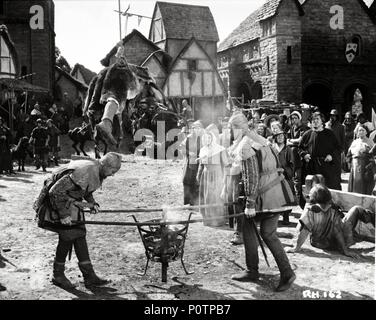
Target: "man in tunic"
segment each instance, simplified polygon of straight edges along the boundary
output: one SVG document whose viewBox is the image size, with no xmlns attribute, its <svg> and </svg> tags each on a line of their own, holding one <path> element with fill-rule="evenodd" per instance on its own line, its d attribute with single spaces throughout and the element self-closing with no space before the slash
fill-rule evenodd
<svg viewBox="0 0 376 320">
<path fill-rule="evenodd" d="M 190 133 L 184 140 L 180 146 L 182 153 L 185 157 L 183 172 L 184 203 L 184 205 L 188 204 L 193 205 L 198 205 L 198 195 L 199 187 L 196 180 L 199 165 L 197 161 L 201 147 L 201 138 L 203 131 L 203 127 L 202 122 L 198 120 L 190 125 Z"/>
<path fill-rule="evenodd" d="M 48 146 L 50 137 L 49 136 L 47 128 L 43 127 L 42 125 L 42 121 L 43 120 L 39 119 L 35 122 L 37 123 L 37 127 L 33 129 L 33 130 L 31 134 L 30 143 L 33 143 L 34 149 L 34 155 L 35 159 L 36 169 L 37 170 L 42 166 L 43 171 L 45 172 L 46 170 L 47 162 Z"/>
<path fill-rule="evenodd" d="M 327 249 L 338 250 L 345 255 L 354 258 L 359 256 L 355 253 L 350 251 L 349 247 L 355 243 L 354 236 L 354 230 L 359 220 L 365 223 L 371 223 L 375 226 L 375 214 L 359 206 L 355 206 L 349 210 L 349 212 L 344 215 L 332 201 L 332 197 L 330 191 L 324 186 L 320 184 L 315 184 L 310 192 L 310 204 L 306 209 L 299 220 L 300 224 L 297 228 L 299 232 L 296 243 L 294 248 L 290 248 L 285 251 L 292 253 L 299 252 L 306 239 L 310 235 L 310 241 L 312 246 L 322 249 Z"/>
<path fill-rule="evenodd" d="M 303 134 L 299 147 L 299 153 L 304 162 L 304 167 L 305 175 L 312 174 L 310 175 L 322 174 L 325 179 L 327 187 L 332 189 L 341 190 L 341 176 L 340 172 L 341 164 L 339 160 L 335 155 L 341 152 L 341 148 L 334 134 L 330 129 L 324 128 L 324 118 L 323 114 L 319 112 L 312 113 L 312 128 Z M 305 177 L 304 175 L 303 182 Z"/>
<path fill-rule="evenodd" d="M 279 165 L 277 156 L 271 147 L 268 145 L 267 140 L 261 137 L 253 130 L 248 129 L 248 121 L 242 112 L 236 112 L 230 119 L 231 126 L 234 131 L 234 140 L 240 139 L 241 141 L 235 151 L 237 161 L 241 162 L 241 171 L 246 199 L 245 217 L 243 221 L 243 237 L 244 241 L 247 270 L 239 275 L 234 275 L 232 279 L 238 281 L 257 281 L 259 277 L 258 264 L 259 264 L 257 231 L 254 220 L 260 223 L 260 233 L 262 238 L 274 256 L 280 272 L 280 281 L 276 289 L 277 292 L 282 292 L 290 288 L 296 277 L 292 269 L 286 254 L 277 235 L 277 229 L 280 212 L 285 210 L 284 206 L 293 204 L 294 200 L 293 194 L 291 189 L 283 175 L 283 170 Z"/>
<path fill-rule="evenodd" d="M 44 186 L 39 196 L 35 202 L 33 208 L 37 212 L 38 226 L 47 230 L 58 233 L 59 237 L 53 269 L 53 276 L 52 281 L 55 285 L 70 289 L 75 287 L 64 274 L 66 257 L 67 257 L 73 246 L 79 262 L 78 264 L 84 278 L 84 282 L 86 286 L 99 286 L 107 284 L 109 281 L 99 278 L 95 273 L 90 258 L 86 238 L 86 229 L 84 224 L 77 224 L 85 220 L 83 208 L 89 208 L 92 214 L 98 213 L 99 207 L 93 196 L 94 191 L 100 188 L 104 179 L 115 174 L 121 168 L 121 155 L 111 152 L 104 156 L 99 160 L 78 160 L 72 161 L 67 165 L 54 172 L 53 175 L 44 182 Z"/>
<path fill-rule="evenodd" d="M 6 126 L 2 117 L 0 117 L 0 175 L 1 173 L 2 175 L 3 171 L 7 171 L 10 173 L 14 173 L 13 170 L 11 155 L 10 147 L 12 138 L 11 133 L 8 127 Z"/>
<path fill-rule="evenodd" d="M 302 115 L 297 111 L 293 111 L 290 116 L 291 121 L 291 125 L 290 129 L 287 133 L 287 145 L 291 147 L 292 152 L 293 170 L 293 178 L 295 191 L 298 198 L 299 205 L 304 208 L 305 203 L 305 199 L 302 193 L 302 167 L 303 165 L 298 151 L 298 147 L 300 142 L 303 135 L 309 128 L 302 123 Z"/>
<path fill-rule="evenodd" d="M 47 128 L 49 136 L 49 151 L 51 154 L 51 159 L 55 164 L 57 167 L 58 163 L 58 154 L 60 147 L 60 136 L 61 132 L 54 124 L 52 119 L 48 119 L 47 122 Z"/>
</svg>

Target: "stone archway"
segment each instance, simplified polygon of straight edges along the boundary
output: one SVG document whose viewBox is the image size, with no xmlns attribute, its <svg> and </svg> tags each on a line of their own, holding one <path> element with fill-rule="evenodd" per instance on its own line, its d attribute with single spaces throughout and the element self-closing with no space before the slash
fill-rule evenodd
<svg viewBox="0 0 376 320">
<path fill-rule="evenodd" d="M 251 85 L 247 82 L 244 82 L 239 85 L 237 92 L 237 96 L 240 97 L 244 96 L 244 101 L 245 103 L 249 103 L 254 99 L 262 99 L 263 95 L 262 87 L 260 82 L 258 81 Z"/>
<path fill-rule="evenodd" d="M 312 83 L 305 88 L 303 95 L 303 103 L 313 105 L 319 107 L 320 111 L 327 115 L 329 114 L 332 107 L 333 100 L 332 97 L 332 91 L 328 86 L 321 83 Z"/>
<path fill-rule="evenodd" d="M 244 102 L 246 103 L 251 102 L 252 98 L 251 91 L 251 86 L 246 82 L 244 82 L 240 84 L 237 90 L 237 97 L 244 97 Z"/>
<path fill-rule="evenodd" d="M 252 99 L 262 99 L 263 97 L 263 92 L 261 83 L 258 81 L 251 87 L 251 91 Z"/>
</svg>

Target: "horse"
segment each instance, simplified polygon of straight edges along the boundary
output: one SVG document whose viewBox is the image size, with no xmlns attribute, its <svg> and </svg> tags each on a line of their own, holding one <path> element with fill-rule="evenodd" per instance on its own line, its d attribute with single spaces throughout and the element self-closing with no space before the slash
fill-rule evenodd
<svg viewBox="0 0 376 320">
<path fill-rule="evenodd" d="M 88 156 L 84 150 L 85 145 L 87 141 L 89 141 L 93 140 L 92 135 L 92 128 L 90 124 L 84 122 L 81 127 L 77 127 L 73 129 L 68 131 L 68 135 L 69 137 L 73 142 L 72 146 L 75 150 L 77 155 L 80 155 L 80 151 L 76 148 L 79 143 L 79 147 L 82 152 L 85 156 Z"/>
<path fill-rule="evenodd" d="M 28 154 L 31 158 L 33 158 L 33 154 L 31 150 L 30 151 L 29 138 L 25 136 L 19 140 L 17 145 L 11 150 L 12 160 L 12 161 L 17 160 L 18 164 L 18 171 L 25 171 L 25 161 Z"/>
</svg>

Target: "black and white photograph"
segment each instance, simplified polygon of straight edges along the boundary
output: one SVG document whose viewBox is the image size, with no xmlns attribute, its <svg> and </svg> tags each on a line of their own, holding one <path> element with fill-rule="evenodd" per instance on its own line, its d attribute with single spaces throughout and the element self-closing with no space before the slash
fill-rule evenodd
<svg viewBox="0 0 376 320">
<path fill-rule="evenodd" d="M 376 122 L 376 0 L 0 0 L 0 304 L 11 301 L 118 300 L 144 303 L 135 316 L 161 316 L 178 319 L 197 316 L 230 317 L 235 311 L 234 302 L 282 300 L 318 301 L 375 300 Z"/>
</svg>

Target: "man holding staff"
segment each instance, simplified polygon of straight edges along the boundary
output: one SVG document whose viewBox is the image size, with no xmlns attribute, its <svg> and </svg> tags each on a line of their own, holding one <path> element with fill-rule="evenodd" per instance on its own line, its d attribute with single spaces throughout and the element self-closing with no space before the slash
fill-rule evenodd
<svg viewBox="0 0 376 320">
<path fill-rule="evenodd" d="M 259 276 L 258 263 L 259 265 L 258 248 L 259 241 L 255 221 L 260 222 L 260 230 L 261 236 L 273 255 L 280 271 L 280 282 L 276 289 L 277 293 L 288 289 L 296 278 L 288 259 L 276 232 L 279 218 L 279 213 L 286 210 L 282 207 L 293 203 L 294 199 L 292 191 L 288 183 L 283 176 L 283 170 L 280 168 L 277 156 L 273 150 L 268 144 L 266 139 L 258 135 L 253 128 L 249 129 L 247 120 L 242 112 L 237 112 L 232 115 L 229 122 L 234 133 L 234 140 L 241 139 L 240 143 L 234 152 L 236 156 L 237 160 L 241 162 L 241 171 L 246 200 L 245 218 L 243 222 L 243 237 L 244 241 L 247 270 L 239 275 L 234 275 L 232 279 L 238 281 L 249 281 L 254 282 L 258 280 Z"/>
</svg>

